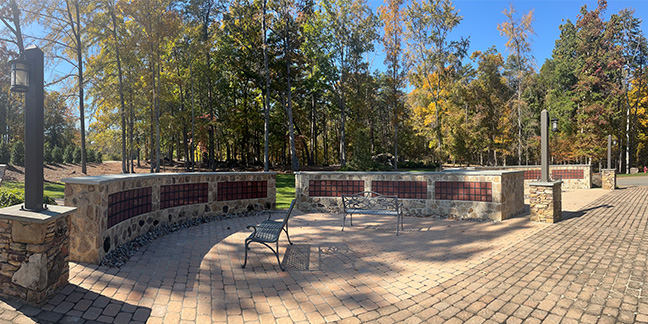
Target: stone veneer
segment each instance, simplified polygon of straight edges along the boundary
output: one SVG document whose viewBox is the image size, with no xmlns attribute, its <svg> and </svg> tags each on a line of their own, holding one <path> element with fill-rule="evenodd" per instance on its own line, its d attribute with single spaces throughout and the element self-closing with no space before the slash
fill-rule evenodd
<svg viewBox="0 0 648 324">
<path fill-rule="evenodd" d="M 562 181 L 555 181 L 553 182 L 533 182 L 529 184 L 530 190 L 530 220 L 538 222 L 555 223 L 562 219 L 562 204 L 561 189 Z"/>
<path fill-rule="evenodd" d="M 562 189 L 592 189 L 592 166 L 588 164 L 583 164 L 581 165 L 550 165 L 550 174 L 553 180 L 563 180 Z M 528 171 L 537 173 L 537 177 L 533 179 L 525 178 L 524 184 L 525 196 L 529 196 L 529 183 L 538 181 L 540 177 L 540 165 L 532 165 L 530 166 L 513 166 L 491 167 L 477 167 L 474 169 L 483 170 L 519 170 L 527 172 Z M 578 172 L 582 170 L 583 179 L 577 179 L 566 177 L 561 177 L 557 174 L 553 174 L 556 171 L 567 175 L 570 172 Z"/>
<path fill-rule="evenodd" d="M 302 211 L 309 212 L 342 212 L 343 208 L 341 197 L 310 196 L 310 181 L 364 181 L 363 191 L 376 191 L 372 186 L 372 181 L 395 181 L 424 182 L 426 186 L 425 199 L 399 199 L 403 206 L 404 215 L 422 216 L 433 215 L 448 217 L 495 220 L 499 221 L 510 218 L 523 212 L 524 207 L 523 172 L 517 171 L 471 171 L 460 170 L 456 171 L 432 172 L 296 172 L 296 190 L 297 208 Z M 466 200 L 467 194 L 463 200 L 435 199 L 435 184 L 437 182 L 483 182 L 490 183 L 492 198 L 490 202 L 486 201 Z"/>
<path fill-rule="evenodd" d="M 56 293 L 57 289 L 67 284 L 69 275 L 68 259 L 69 255 L 69 220 L 75 208 L 61 206 L 51 206 L 46 210 L 39 212 L 34 212 L 21 210 L 21 205 L 0 209 L 0 295 L 18 298 L 33 304 L 40 304 Z"/>
<path fill-rule="evenodd" d="M 616 169 L 602 169 L 601 171 L 602 185 L 602 189 L 607 190 L 615 190 L 616 186 Z"/>
<path fill-rule="evenodd" d="M 207 172 L 200 173 L 127 174 L 70 178 L 61 180 L 65 183 L 65 205 L 78 207 L 78 211 L 71 220 L 70 251 L 70 260 L 98 264 L 105 254 L 122 245 L 162 224 L 171 224 L 203 217 L 225 214 L 239 214 L 254 210 L 274 209 L 276 199 L 276 172 Z M 150 187 L 150 204 L 128 215 L 127 219 L 123 220 L 108 228 L 109 208 L 109 196 L 122 192 L 148 194 Z M 191 204 L 187 204 L 163 208 L 160 202 L 162 186 L 184 184 L 208 183 L 206 203 L 196 203 L 196 199 L 188 196 L 184 198 Z M 219 201 L 218 184 L 226 182 L 254 182 L 257 181 L 266 181 L 265 197 Z M 253 197 L 245 190 L 241 190 L 241 197 Z"/>
</svg>

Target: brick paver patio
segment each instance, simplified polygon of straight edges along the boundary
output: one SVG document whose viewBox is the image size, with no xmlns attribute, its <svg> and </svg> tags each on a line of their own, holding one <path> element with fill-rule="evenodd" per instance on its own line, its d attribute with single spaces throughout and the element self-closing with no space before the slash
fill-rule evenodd
<svg viewBox="0 0 648 324">
<path fill-rule="evenodd" d="M 246 270 L 241 268 L 243 239 L 249 234 L 244 225 L 260 222 L 261 217 L 248 217 L 210 223 L 182 230 L 160 238 L 138 253 L 123 268 L 115 269 L 72 263 L 70 284 L 40 309 L 10 301 L 0 301 L 0 322 L 23 323 L 143 322 L 156 323 L 267 323 L 372 322 L 466 322 L 470 323 L 533 322 L 593 323 L 648 322 L 648 262 L 648 187 L 632 187 L 608 193 L 578 211 L 564 214 L 568 219 L 553 225 L 528 222 L 528 216 L 497 223 L 405 217 L 405 232 L 395 237 L 394 220 L 367 216 L 354 218 L 354 226 L 340 233 L 340 216 L 327 214 L 297 214 L 290 222 L 291 238 L 295 244 L 284 257 L 288 270 L 281 273 L 271 252 L 261 245 L 253 245 Z M 282 239 L 282 258 L 287 242 Z"/>
</svg>

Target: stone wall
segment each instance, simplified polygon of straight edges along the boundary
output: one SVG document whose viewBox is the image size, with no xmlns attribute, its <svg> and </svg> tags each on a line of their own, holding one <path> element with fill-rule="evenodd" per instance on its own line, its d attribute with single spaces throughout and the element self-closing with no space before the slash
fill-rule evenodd
<svg viewBox="0 0 648 324">
<path fill-rule="evenodd" d="M 556 181 L 552 182 L 534 182 L 530 184 L 530 220 L 533 221 L 551 223 L 556 223 L 562 219 L 562 214 L 561 181 Z"/>
<path fill-rule="evenodd" d="M 49 206 L 49 210 L 42 212 L 34 212 L 38 217 L 30 217 L 29 212 L 20 210 L 20 205 L 0 209 L 0 295 L 18 298 L 34 304 L 40 304 L 56 293 L 57 289 L 67 284 L 69 275 L 68 259 L 69 255 L 69 226 L 70 214 L 75 209 L 58 206 Z"/>
<path fill-rule="evenodd" d="M 272 172 L 209 172 L 207 173 L 173 173 L 116 175 L 85 177 L 62 179 L 66 183 L 65 192 L 65 205 L 78 207 L 78 211 L 71 221 L 70 260 L 80 262 L 99 263 L 103 256 L 118 246 L 128 242 L 162 224 L 173 224 L 198 218 L 226 214 L 239 214 L 255 210 L 274 209 L 276 199 L 276 174 Z"/>
<path fill-rule="evenodd" d="M 602 189 L 607 190 L 615 190 L 616 186 L 616 169 L 604 169 L 602 170 L 601 171 Z"/>
<path fill-rule="evenodd" d="M 592 166 L 587 164 L 582 165 L 550 165 L 550 173 L 552 180 L 562 180 L 562 189 L 592 189 Z M 529 183 L 532 182 L 538 181 L 540 177 L 540 165 L 533 165 L 531 166 L 513 166 L 491 167 L 477 167 L 474 169 L 483 170 L 510 170 L 525 171 L 525 177 L 524 184 L 525 196 L 529 197 Z"/>
<path fill-rule="evenodd" d="M 462 218 L 501 220 L 507 219 L 524 212 L 523 172 L 515 171 L 447 171 L 443 172 L 296 172 L 296 189 L 297 209 L 308 212 L 343 212 L 341 193 L 355 193 L 359 191 L 374 191 L 384 194 L 398 194 L 405 215 L 422 216 L 433 215 Z"/>
</svg>

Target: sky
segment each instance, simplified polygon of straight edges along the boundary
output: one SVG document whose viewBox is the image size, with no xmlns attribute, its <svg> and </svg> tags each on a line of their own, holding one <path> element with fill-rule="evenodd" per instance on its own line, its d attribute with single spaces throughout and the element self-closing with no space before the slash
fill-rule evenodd
<svg viewBox="0 0 648 324">
<path fill-rule="evenodd" d="M 575 23 L 580 12 L 580 8 L 586 4 L 590 11 L 597 7 L 597 0 L 517 0 L 513 1 L 505 0 L 452 0 L 453 4 L 463 18 L 462 22 L 453 31 L 452 36 L 455 40 L 461 37 L 469 37 L 470 41 L 469 55 L 475 51 L 484 51 L 494 45 L 506 57 L 508 53 L 505 46 L 506 40 L 497 29 L 498 24 L 504 22 L 506 18 L 502 12 L 509 8 L 509 4 L 513 4 L 519 15 L 534 9 L 534 21 L 532 25 L 536 34 L 532 40 L 532 50 L 538 70 L 546 59 L 550 57 L 556 41 L 560 34 L 559 26 L 568 19 Z M 608 0 L 608 8 L 604 15 L 607 21 L 612 13 L 614 14 L 625 8 L 635 9 L 635 16 L 643 20 L 648 19 L 648 0 Z M 384 70 L 382 63 L 384 56 L 380 52 L 383 47 L 377 46 L 377 52 L 373 61 L 373 69 Z M 384 3 L 383 0 L 368 0 L 370 5 L 374 10 Z M 643 21 L 642 26 L 645 35 L 648 31 L 648 24 Z"/>
</svg>

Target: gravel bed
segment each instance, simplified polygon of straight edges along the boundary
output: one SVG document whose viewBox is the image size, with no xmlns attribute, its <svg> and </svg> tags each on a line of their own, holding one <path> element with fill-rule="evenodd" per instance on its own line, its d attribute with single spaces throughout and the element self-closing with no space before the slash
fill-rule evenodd
<svg viewBox="0 0 648 324">
<path fill-rule="evenodd" d="M 101 266 L 105 266 L 113 268 L 119 268 L 125 264 L 134 254 L 146 247 L 157 238 L 176 231 L 210 222 L 241 217 L 255 216 L 263 212 L 254 211 L 248 213 L 232 215 L 223 215 L 204 217 L 172 224 L 163 224 L 148 232 L 135 238 L 131 241 L 117 247 L 105 255 L 100 264 Z"/>
</svg>

